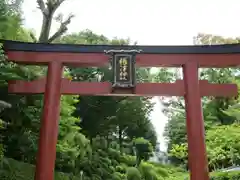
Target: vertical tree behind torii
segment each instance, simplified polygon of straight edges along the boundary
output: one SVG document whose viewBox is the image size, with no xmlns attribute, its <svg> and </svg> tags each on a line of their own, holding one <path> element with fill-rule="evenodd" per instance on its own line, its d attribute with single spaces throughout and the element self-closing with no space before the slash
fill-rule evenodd
<svg viewBox="0 0 240 180">
<path fill-rule="evenodd" d="M 67 26 L 71 23 L 71 19 L 75 16 L 73 14 L 69 14 L 67 18 L 65 20 L 62 13 L 60 13 L 56 16 L 54 16 L 57 10 L 66 0 L 47 0 L 46 2 L 43 0 L 37 0 L 38 7 L 41 11 L 43 19 L 42 18 L 42 23 L 40 35 L 38 41 L 38 42 L 43 43 L 50 43 L 65 33 L 68 29 L 68 27 Z M 53 19 L 54 19 L 61 24 L 60 25 L 57 31 L 51 36 L 50 37 L 50 32 Z"/>
</svg>

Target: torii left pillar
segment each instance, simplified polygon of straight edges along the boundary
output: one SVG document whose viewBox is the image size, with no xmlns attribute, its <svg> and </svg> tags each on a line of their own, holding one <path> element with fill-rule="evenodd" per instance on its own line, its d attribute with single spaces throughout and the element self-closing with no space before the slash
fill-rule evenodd
<svg viewBox="0 0 240 180">
<path fill-rule="evenodd" d="M 183 66 L 183 70 L 185 90 L 186 117 L 187 138 L 188 140 L 188 162 L 189 168 L 191 173 L 190 174 L 191 180 L 209 180 L 207 155 L 206 150 L 205 143 L 204 126 L 204 122 L 202 112 L 201 96 L 198 75 L 198 63 L 193 61 L 194 62 L 188 62 Z"/>
<path fill-rule="evenodd" d="M 58 126 L 60 110 L 61 88 L 62 74 L 63 70 L 63 66 L 61 62 L 51 61 L 48 65 L 47 81 L 45 88 L 44 101 L 43 116 L 41 121 L 41 125 L 39 141 L 36 167 L 35 176 L 35 180 L 54 180 L 54 174 L 56 154 L 56 147 L 58 136 Z"/>
</svg>

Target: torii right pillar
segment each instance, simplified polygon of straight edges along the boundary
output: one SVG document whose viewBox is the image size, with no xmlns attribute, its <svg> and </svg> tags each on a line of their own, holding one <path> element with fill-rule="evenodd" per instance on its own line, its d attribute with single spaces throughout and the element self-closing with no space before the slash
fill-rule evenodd
<svg viewBox="0 0 240 180">
<path fill-rule="evenodd" d="M 195 61 L 185 63 L 183 66 L 184 83 L 185 91 L 185 98 L 186 120 L 187 135 L 188 145 L 188 165 L 191 173 L 190 174 L 191 180 L 209 180 L 208 169 L 208 163 L 206 150 L 205 143 L 205 137 L 204 122 L 203 118 L 201 98 L 200 91 L 198 73 L 198 63 Z"/>
</svg>

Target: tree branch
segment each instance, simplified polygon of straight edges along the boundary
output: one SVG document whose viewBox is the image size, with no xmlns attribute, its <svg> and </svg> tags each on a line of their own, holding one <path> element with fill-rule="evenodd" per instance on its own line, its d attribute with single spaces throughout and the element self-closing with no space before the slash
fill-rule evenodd
<svg viewBox="0 0 240 180">
<path fill-rule="evenodd" d="M 4 108 L 10 108 L 11 106 L 12 105 L 4 101 L 0 100 L 0 106 Z"/>
<path fill-rule="evenodd" d="M 66 0 L 57 0 L 56 5 L 59 6 Z"/>
<path fill-rule="evenodd" d="M 69 16 L 65 21 L 61 22 L 61 24 L 57 32 L 56 32 L 49 38 L 48 43 L 50 43 L 62 35 L 68 30 L 67 26 L 71 23 L 71 19 L 75 16 L 71 14 Z M 65 0 L 60 0 L 63 1 Z"/>
<path fill-rule="evenodd" d="M 36 37 L 35 36 L 31 31 L 30 34 L 29 34 L 32 40 L 32 41 L 36 43 L 37 41 Z"/>
<path fill-rule="evenodd" d="M 43 15 L 47 16 L 48 15 L 48 11 L 43 0 L 37 0 L 38 7 L 41 11 L 43 14 Z"/>
<path fill-rule="evenodd" d="M 47 0 L 47 4 L 49 11 L 53 12 L 57 11 L 55 10 L 66 0 Z"/>
</svg>

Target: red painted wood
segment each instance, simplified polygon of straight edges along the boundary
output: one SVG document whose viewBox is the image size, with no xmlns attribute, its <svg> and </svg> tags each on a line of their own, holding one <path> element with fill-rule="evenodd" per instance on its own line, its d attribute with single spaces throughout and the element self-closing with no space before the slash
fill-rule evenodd
<svg viewBox="0 0 240 180">
<path fill-rule="evenodd" d="M 14 80 L 9 81 L 8 84 L 8 91 L 9 93 L 24 94 L 41 94 L 45 92 L 46 79 L 44 78 L 43 78 L 36 80 L 32 81 Z"/>
<path fill-rule="evenodd" d="M 68 95 L 72 94 L 89 95 L 93 95 L 100 94 L 98 95 L 110 94 L 112 90 L 112 86 L 111 83 L 105 82 L 72 82 L 67 79 L 62 79 L 61 86 L 61 94 Z M 26 94 L 42 94 L 46 91 L 45 90 L 46 79 L 44 78 L 41 79 L 32 81 L 33 82 L 28 82 L 20 80 L 15 81 L 9 81 L 8 90 L 9 93 Z"/>
<path fill-rule="evenodd" d="M 151 67 L 179 67 L 188 62 L 188 60 L 198 62 L 200 67 L 232 67 L 239 66 L 240 62 L 240 54 L 139 54 L 136 59 L 136 63 L 138 66 Z M 11 51 L 10 50 L 7 54 L 9 60 L 19 63 L 26 64 L 30 64 L 45 65 L 49 62 L 54 61 L 58 61 L 64 63 L 64 65 L 87 67 L 95 67 L 107 65 L 109 61 L 109 57 L 103 53 L 69 53 L 35 52 Z"/>
<path fill-rule="evenodd" d="M 180 80 L 179 80 L 174 83 L 143 83 L 137 84 L 135 91 L 135 94 L 142 96 L 178 96 L 182 96 L 184 95 L 184 91 L 183 82 Z"/>
<path fill-rule="evenodd" d="M 201 102 L 200 89 L 198 77 L 198 64 L 195 62 L 187 62 L 183 67 L 184 80 L 184 84 L 186 92 L 185 96 L 186 112 L 186 125 L 187 129 L 188 149 L 188 162 L 189 168 L 191 173 L 190 174 L 191 180 L 209 180 L 208 169 L 208 164 L 206 152 L 205 142 L 204 127 L 204 123 L 202 111 L 202 106 Z"/>
<path fill-rule="evenodd" d="M 237 97 L 238 95 L 238 86 L 235 84 L 214 84 L 210 83 L 206 80 L 201 80 L 199 81 L 200 89 L 200 93 L 202 97 L 205 96 L 225 97 Z"/>
<path fill-rule="evenodd" d="M 227 67 L 232 67 L 239 66 L 240 62 L 240 54 L 139 54 L 136 61 L 138 66 L 151 67 L 180 67 L 190 61 L 193 61 L 198 63 L 200 68 L 201 67 L 220 67 L 218 68 Z"/>
<path fill-rule="evenodd" d="M 99 95 L 110 94 L 112 90 L 112 86 L 111 83 L 107 82 L 72 82 L 68 80 L 65 79 L 63 82 L 62 87 L 62 94 L 68 94 L 68 95 L 72 94 L 89 95 Z"/>
<path fill-rule="evenodd" d="M 46 65 L 50 62 L 57 61 L 62 63 L 65 65 L 85 67 L 96 67 L 103 66 L 109 63 L 109 56 L 103 53 L 62 53 L 42 52 L 33 52 L 13 51 L 8 51 L 7 54 L 9 60 L 17 63 L 35 65 Z"/>
<path fill-rule="evenodd" d="M 112 92 L 112 87 L 111 83 L 107 82 L 72 82 L 63 78 L 61 88 L 61 93 L 70 95 L 70 94 L 93 95 L 105 95 L 113 96 L 111 95 L 130 96 L 134 95 L 137 96 L 184 96 L 185 92 L 184 91 L 184 84 L 182 80 L 177 80 L 176 83 L 140 83 L 136 85 L 135 91 L 118 90 L 117 92 Z M 233 84 L 210 84 L 204 80 L 200 80 L 200 90 L 201 96 L 213 96 L 230 97 L 237 96 L 238 92 L 237 85 Z M 44 88 L 47 80 L 43 79 L 36 80 L 31 82 L 21 81 L 10 81 L 9 84 L 8 89 L 10 93 L 33 94 L 40 94 L 44 93 L 45 89 Z"/>
<path fill-rule="evenodd" d="M 48 71 L 47 80 L 44 98 L 43 119 L 42 117 L 41 124 L 39 141 L 37 161 L 36 165 L 35 180 L 54 180 L 54 173 L 56 154 L 56 148 L 58 133 L 58 123 L 60 112 L 60 104 L 61 90 L 62 64 L 56 61 L 50 63 L 48 67 Z M 42 80 L 38 82 L 43 82 Z"/>
</svg>

